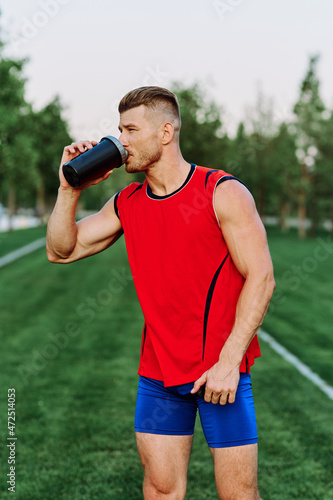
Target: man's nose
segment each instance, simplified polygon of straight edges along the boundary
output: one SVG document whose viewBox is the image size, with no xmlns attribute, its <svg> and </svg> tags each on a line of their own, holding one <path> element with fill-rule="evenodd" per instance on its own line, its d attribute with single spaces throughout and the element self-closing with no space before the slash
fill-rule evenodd
<svg viewBox="0 0 333 500">
<path fill-rule="evenodd" d="M 128 146 L 128 142 L 126 136 L 123 130 L 123 133 L 122 131 L 119 137 L 119 140 L 124 147 L 126 148 Z"/>
</svg>

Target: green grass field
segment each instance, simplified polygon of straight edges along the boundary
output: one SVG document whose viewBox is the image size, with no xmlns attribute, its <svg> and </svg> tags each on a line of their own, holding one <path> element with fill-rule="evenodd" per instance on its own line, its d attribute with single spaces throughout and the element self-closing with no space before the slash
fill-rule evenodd
<svg viewBox="0 0 333 500">
<path fill-rule="evenodd" d="M 136 450 L 133 424 L 139 355 L 143 319 L 129 272 L 123 237 L 113 248 L 92 258 L 66 266 L 52 265 L 46 259 L 45 251 L 41 249 L 0 269 L 1 323 L 1 371 L 0 426 L 2 441 L 0 453 L 0 498 L 11 498 L 6 485 L 8 470 L 7 389 L 16 388 L 16 500 L 76 500 L 141 499 L 142 470 Z M 253 383 L 260 440 L 259 447 L 260 489 L 263 500 L 313 499 L 333 500 L 333 458 L 332 401 L 261 341 L 263 355 L 253 369 Z M 292 234 L 282 236 L 278 231 L 270 230 L 269 241 L 274 263 L 278 291 L 273 300 L 264 328 L 329 383 L 333 385 L 332 364 L 333 341 L 331 333 L 333 319 L 331 278 L 333 270 L 333 258 L 327 242 L 322 251 L 316 250 L 321 243 L 316 240 L 300 241 Z M 196 430 L 189 471 L 187 500 L 216 499 L 211 457 L 199 425 Z M 0 236 L 0 247 L 3 254 L 42 236 L 44 230 L 39 228 Z"/>
<path fill-rule="evenodd" d="M 0 257 L 1 257 L 8 253 L 24 246 L 36 240 L 45 236 L 45 227 L 36 227 L 26 230 L 18 230 L 11 232 L 0 232 Z"/>
</svg>

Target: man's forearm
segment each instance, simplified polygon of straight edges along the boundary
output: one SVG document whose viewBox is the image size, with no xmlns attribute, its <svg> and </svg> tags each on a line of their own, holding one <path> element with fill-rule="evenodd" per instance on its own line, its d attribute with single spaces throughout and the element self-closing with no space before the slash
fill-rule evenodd
<svg viewBox="0 0 333 500">
<path fill-rule="evenodd" d="M 253 278 L 249 276 L 246 280 L 238 301 L 237 305 L 235 322 L 230 335 L 224 345 L 221 351 L 218 362 L 205 372 L 197 379 L 191 392 L 194 393 L 198 391 L 199 387 L 206 383 L 205 396 L 205 401 L 220 402 L 223 406 L 227 402 L 234 403 L 239 380 L 239 368 L 247 348 L 261 324 L 267 310 L 275 285 L 273 274 L 269 272 L 263 273 L 261 278 L 257 275 Z"/>
<path fill-rule="evenodd" d="M 59 187 L 57 201 L 48 223 L 47 232 L 47 254 L 50 259 L 55 256 L 63 258 L 67 258 L 72 252 L 76 244 L 77 238 L 77 227 L 75 219 L 76 209 L 80 194 L 79 190 L 70 189 Z"/>
<path fill-rule="evenodd" d="M 251 276 L 246 280 L 237 304 L 235 322 L 232 331 L 221 352 L 220 358 L 227 354 L 230 361 L 234 364 L 240 365 L 244 355 L 249 345 L 262 323 L 266 313 L 274 290 L 275 284 L 273 274 L 269 273 L 261 278 L 255 277 L 251 280 Z"/>
</svg>

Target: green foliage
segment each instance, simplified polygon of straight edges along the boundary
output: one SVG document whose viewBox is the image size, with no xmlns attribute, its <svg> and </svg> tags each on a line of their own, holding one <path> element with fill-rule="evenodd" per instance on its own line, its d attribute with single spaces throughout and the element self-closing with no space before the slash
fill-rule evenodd
<svg viewBox="0 0 333 500">
<path fill-rule="evenodd" d="M 223 111 L 208 95 L 208 91 L 198 82 L 187 88 L 177 82 L 172 85 L 180 104 L 182 120 L 180 143 L 184 159 L 214 169 L 222 169 L 244 181 L 253 193 L 260 215 L 279 215 L 282 228 L 286 228 L 287 216 L 311 217 L 313 235 L 324 220 L 333 220 L 333 149 L 332 145 L 333 119 L 330 111 L 326 109 L 319 92 L 320 83 L 317 74 L 318 56 L 311 56 L 309 62 L 309 67 L 300 88 L 300 97 L 294 107 L 295 118 L 292 123 L 278 121 L 273 102 L 259 92 L 255 106 L 249 109 L 245 120 L 239 124 L 236 136 L 231 139 L 224 130 Z M 3 58 L 0 46 L 0 202 L 10 207 L 13 214 L 17 206 L 34 207 L 41 217 L 50 212 L 54 204 L 58 186 L 58 169 L 63 147 L 72 142 L 67 121 L 63 118 L 64 110 L 57 96 L 41 110 L 35 111 L 25 99 L 24 60 L 16 61 Z M 80 198 L 80 207 L 89 210 L 97 210 L 120 189 L 131 182 L 143 182 L 143 175 L 127 174 L 124 169 L 118 169 L 108 180 L 83 192 Z"/>
<path fill-rule="evenodd" d="M 299 128 L 305 135 L 304 140 L 308 139 L 315 138 L 320 134 L 320 124 L 325 107 L 319 93 L 320 83 L 316 73 L 316 66 L 319 60 L 319 55 L 309 57 L 309 67 L 305 77 L 301 85 L 299 101 L 294 105 L 294 112 L 298 119 L 297 123 Z"/>
<path fill-rule="evenodd" d="M 31 106 L 25 101 L 24 94 L 25 81 L 22 75 L 25 60 L 15 61 L 3 58 L 0 52 L 0 164 L 0 176 L 1 184 L 0 197 L 7 204 L 12 203 L 14 209 L 15 201 L 15 197 L 18 202 L 27 198 L 31 190 L 35 188 L 37 181 L 37 172 L 36 168 L 37 154 L 34 148 L 32 138 L 30 134 L 30 126 L 29 115 L 31 112 Z"/>
<path fill-rule="evenodd" d="M 180 135 L 180 144 L 183 155 L 186 160 L 209 168 L 222 169 L 225 163 L 224 158 L 224 147 L 226 139 L 223 135 L 223 131 L 221 115 L 221 110 L 213 101 L 208 101 L 204 91 L 200 85 L 196 83 L 191 88 L 185 88 L 179 83 L 174 83 L 172 90 L 177 96 L 180 107 L 182 123 Z"/>
<path fill-rule="evenodd" d="M 144 174 L 138 173 L 127 173 L 123 167 L 114 171 L 107 180 L 96 185 L 92 186 L 88 189 L 83 190 L 80 196 L 80 204 L 84 209 L 94 211 L 101 208 L 113 195 L 123 188 L 131 183 L 136 182 L 142 183 L 144 180 Z"/>
<path fill-rule="evenodd" d="M 271 185 L 270 202 L 270 215 L 280 214 L 280 222 L 283 228 L 285 221 L 285 217 L 293 211 L 296 206 L 296 188 L 299 177 L 299 166 L 295 154 L 295 138 L 290 132 L 287 124 L 282 123 L 279 128 L 278 134 L 272 138 L 271 142 L 272 152 L 270 169 L 271 173 L 270 180 Z"/>
<path fill-rule="evenodd" d="M 315 166 L 312 176 L 312 195 L 308 203 L 309 216 L 310 216 L 313 224 L 312 229 L 313 234 L 320 222 L 324 219 L 330 219 L 333 224 L 333 134 L 333 114 L 327 119 L 321 119 L 321 132 L 317 139 L 316 145 L 318 149 Z"/>
<path fill-rule="evenodd" d="M 333 157 L 329 144 L 332 140 L 332 135 L 329 139 L 328 134 L 332 132 L 330 121 L 324 118 L 328 113 L 319 94 L 320 83 L 316 73 L 316 67 L 319 60 L 319 54 L 310 57 L 308 70 L 301 86 L 299 99 L 294 108 L 294 112 L 297 118 L 296 124 L 296 136 L 297 152 L 300 168 L 300 181 L 298 191 L 299 206 L 303 209 L 303 216 L 306 209 L 312 223 L 312 234 L 316 232 L 319 224 L 324 218 L 329 218 L 332 207 L 332 181 L 333 169 L 332 165 Z"/>
<path fill-rule="evenodd" d="M 0 179 L 1 183 L 0 194 L 0 199 L 14 213 L 17 206 L 37 206 L 41 216 L 45 211 L 45 198 L 55 197 L 58 184 L 58 174 L 57 174 L 63 146 L 73 141 L 68 132 L 68 125 L 61 115 L 62 109 L 59 99 L 57 97 L 43 109 L 35 113 L 30 104 L 25 101 L 25 80 L 22 76 L 25 60 L 18 61 L 3 58 L 0 51 Z"/>
<path fill-rule="evenodd" d="M 56 196 L 58 183 L 58 172 L 62 150 L 65 145 L 70 144 L 73 140 L 68 131 L 68 124 L 62 116 L 63 110 L 59 97 L 55 97 L 52 101 L 39 111 L 31 114 L 31 130 L 34 140 L 34 145 L 37 152 L 38 150 L 38 159 L 37 164 L 39 185 L 38 186 L 40 195 L 48 198 Z M 46 200 L 40 200 L 42 204 Z"/>
<path fill-rule="evenodd" d="M 31 112 L 30 116 L 31 132 L 33 139 L 34 147 L 37 154 L 37 160 L 36 165 L 38 173 L 38 180 L 34 196 L 34 201 L 36 208 L 36 213 L 42 218 L 51 211 L 55 202 L 59 183 L 59 177 L 58 173 L 63 147 L 73 142 L 68 130 L 68 124 L 62 115 L 64 110 L 57 95 L 52 101 L 43 108 L 37 112 Z"/>
</svg>

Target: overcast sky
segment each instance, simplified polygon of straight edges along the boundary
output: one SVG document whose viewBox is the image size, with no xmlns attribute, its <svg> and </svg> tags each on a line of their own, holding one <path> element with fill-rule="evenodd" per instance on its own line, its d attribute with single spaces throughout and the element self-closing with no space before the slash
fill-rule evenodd
<svg viewBox="0 0 333 500">
<path fill-rule="evenodd" d="M 309 55 L 319 52 L 321 57 L 318 67 L 321 84 L 321 95 L 328 106 L 333 109 L 333 0 L 169 0 L 165 2 L 157 0 L 28 0 L 2 0 L 1 5 L 2 38 L 8 40 L 7 55 L 30 58 L 26 68 L 28 100 L 38 109 L 48 103 L 56 94 L 60 95 L 62 103 L 67 106 L 66 114 L 73 135 L 76 139 L 99 138 L 106 134 L 117 135 L 118 117 L 117 108 L 118 100 L 128 91 L 141 85 L 159 85 L 169 87 L 175 80 L 189 86 L 197 81 L 202 83 L 213 100 L 224 108 L 228 130 L 232 131 L 244 115 L 244 107 L 255 104 L 258 86 L 269 97 L 274 98 L 277 117 L 287 117 L 298 96 L 300 83 L 306 72 Z"/>
</svg>

